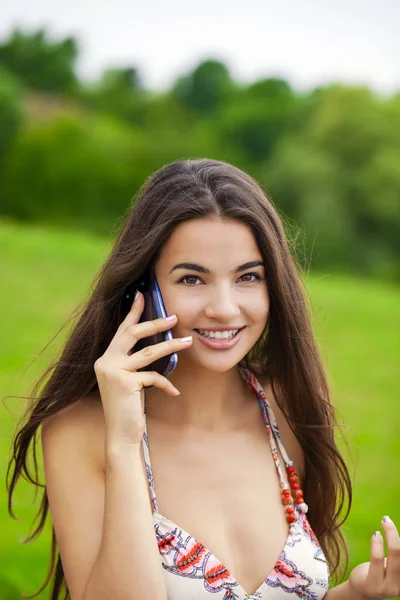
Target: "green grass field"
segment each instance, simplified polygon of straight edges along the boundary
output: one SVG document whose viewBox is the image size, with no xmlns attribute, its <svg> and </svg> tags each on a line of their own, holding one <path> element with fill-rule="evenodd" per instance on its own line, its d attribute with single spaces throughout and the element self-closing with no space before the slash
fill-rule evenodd
<svg viewBox="0 0 400 600">
<path fill-rule="evenodd" d="M 400 525 L 399 505 L 400 423 L 399 387 L 400 329 L 400 289 L 387 284 L 325 274 L 314 274 L 306 281 L 314 307 L 313 320 L 329 374 L 334 402 L 340 412 L 340 422 L 346 425 L 345 434 L 350 445 L 349 469 L 354 476 L 354 494 L 352 511 L 344 527 L 350 550 L 350 568 L 369 559 L 370 538 L 376 529 L 381 529 L 380 520 L 386 513 Z M 0 275 L 1 281 L 0 312 L 2 345 L 0 349 L 0 477 L 3 482 L 15 424 L 25 404 L 23 399 L 3 397 L 28 395 L 33 383 L 60 348 L 67 332 L 63 330 L 39 358 L 30 364 L 63 324 L 67 317 L 85 297 L 94 276 L 112 246 L 110 240 L 69 232 L 17 225 L 0 221 Z M 27 536 L 33 513 L 33 495 L 29 485 L 20 485 L 15 510 L 21 522 L 12 521 L 7 515 L 5 485 L 0 490 L 0 600 L 16 600 L 21 592 L 30 594 L 36 591 L 46 574 L 49 554 L 49 530 L 36 541 L 25 546 L 19 542 Z M 49 598 L 47 592 L 37 598 Z"/>
</svg>

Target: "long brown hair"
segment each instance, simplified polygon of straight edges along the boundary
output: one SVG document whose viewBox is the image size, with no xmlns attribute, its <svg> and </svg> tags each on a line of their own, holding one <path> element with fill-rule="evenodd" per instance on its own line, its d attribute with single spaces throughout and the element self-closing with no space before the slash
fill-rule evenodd
<svg viewBox="0 0 400 600">
<path fill-rule="evenodd" d="M 13 518 L 12 500 L 16 484 L 21 476 L 43 490 L 42 500 L 34 522 L 33 531 L 26 541 L 36 538 L 44 528 L 49 506 L 45 486 L 39 482 L 36 449 L 38 429 L 44 420 L 84 396 L 99 391 L 93 365 L 106 350 L 120 323 L 121 300 L 125 289 L 156 261 L 161 249 L 177 225 L 185 220 L 213 215 L 220 218 L 239 220 L 251 228 L 264 260 L 270 300 L 270 313 L 265 332 L 244 359 L 245 365 L 258 375 L 266 375 L 271 382 L 278 404 L 285 415 L 304 452 L 305 466 L 302 488 L 309 507 L 308 518 L 327 558 L 332 575 L 343 577 L 348 565 L 348 550 L 340 527 L 348 516 L 352 500 L 351 479 L 344 460 L 336 444 L 335 433 L 338 426 L 322 361 L 310 321 L 308 298 L 298 266 L 290 251 L 282 220 L 268 196 L 253 178 L 236 167 L 217 160 L 200 159 L 176 161 L 159 169 L 143 184 L 118 233 L 113 249 L 94 280 L 89 297 L 70 318 L 77 321 L 63 348 L 60 358 L 50 365 L 33 388 L 30 405 L 17 429 L 7 473 L 8 509 Z M 48 575 L 37 595 L 52 581 L 51 600 L 69 597 L 53 527 L 52 531 L 51 558 Z M 31 443 L 33 447 L 33 474 L 28 458 Z M 348 495 L 347 511 L 342 511 Z"/>
</svg>

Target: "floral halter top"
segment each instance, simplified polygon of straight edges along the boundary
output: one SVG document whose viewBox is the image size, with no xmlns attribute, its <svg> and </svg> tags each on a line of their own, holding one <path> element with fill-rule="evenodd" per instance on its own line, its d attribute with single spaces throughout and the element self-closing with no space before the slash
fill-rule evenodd
<svg viewBox="0 0 400 600">
<path fill-rule="evenodd" d="M 158 512 L 158 507 L 150 460 L 147 426 L 143 438 L 143 450 L 153 509 L 153 522 L 161 560 L 164 569 L 168 600 L 319 600 L 325 597 L 328 590 L 330 575 L 328 563 L 304 512 L 296 505 L 297 521 L 291 524 L 287 539 L 274 568 L 265 578 L 259 588 L 249 595 L 245 591 L 213 553 L 187 532 Z M 287 466 L 292 464 L 288 457 L 281 440 L 277 422 L 263 389 L 254 374 L 240 364 L 239 370 L 260 404 L 272 453 L 282 488 L 288 487 L 287 476 L 283 474 L 277 451 L 276 443 Z"/>
</svg>

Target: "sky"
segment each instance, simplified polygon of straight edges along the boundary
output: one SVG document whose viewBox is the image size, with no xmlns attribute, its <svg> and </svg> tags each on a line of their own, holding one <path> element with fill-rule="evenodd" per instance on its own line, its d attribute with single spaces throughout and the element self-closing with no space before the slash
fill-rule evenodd
<svg viewBox="0 0 400 600">
<path fill-rule="evenodd" d="M 216 59 L 225 62 L 235 80 L 248 83 L 264 77 L 283 77 L 297 90 L 303 91 L 332 82 L 367 85 L 386 96 L 400 90 L 400 0 L 235 0 L 205 0 L 195 2 L 186 0 L 106 0 L 100 1 L 70 0 L 14 0 L 10 2 L 3 0 L 0 4 L 0 40 L 4 40 L 16 25 L 29 32 L 45 26 L 51 38 L 58 39 L 71 35 L 77 38 L 81 50 L 77 68 L 79 75 L 88 80 L 95 80 L 105 68 L 133 66 L 137 68 L 144 86 L 156 90 L 165 90 L 180 76 L 190 72 L 201 60 Z"/>
</svg>

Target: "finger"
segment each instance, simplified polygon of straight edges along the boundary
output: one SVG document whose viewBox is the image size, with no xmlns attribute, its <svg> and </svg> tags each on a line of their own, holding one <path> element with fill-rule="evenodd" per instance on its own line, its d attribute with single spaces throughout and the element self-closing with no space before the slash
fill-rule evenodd
<svg viewBox="0 0 400 600">
<path fill-rule="evenodd" d="M 171 396 L 175 396 L 180 394 L 179 390 L 165 377 L 155 371 L 144 371 L 135 373 L 135 382 L 134 384 L 135 388 L 131 391 L 141 391 L 141 398 L 144 399 L 144 394 L 143 396 L 142 391 L 145 387 L 152 386 L 161 389 Z"/>
<path fill-rule="evenodd" d="M 129 325 L 124 329 L 119 336 L 114 339 L 110 345 L 112 351 L 123 352 L 127 355 L 130 355 L 130 352 L 139 340 L 169 329 L 173 327 L 176 323 L 177 319 L 176 315 L 172 315 L 168 317 L 156 319 L 151 321 L 147 321 L 140 323 L 133 323 Z"/>
<path fill-rule="evenodd" d="M 193 340 L 192 335 L 184 338 L 177 338 L 149 346 L 147 346 L 137 352 L 134 352 L 129 356 L 124 368 L 130 371 L 136 371 L 152 363 L 160 358 L 181 350 L 190 346 Z"/>
<path fill-rule="evenodd" d="M 383 588 L 385 576 L 384 547 L 383 539 L 380 532 L 376 531 L 374 535 L 372 536 L 370 546 L 370 567 L 367 576 L 366 585 L 367 589 L 375 590 L 379 590 Z"/>
<path fill-rule="evenodd" d="M 138 290 L 136 294 L 128 312 L 123 320 L 120 324 L 117 330 L 115 337 L 117 337 L 131 324 L 139 322 L 139 320 L 144 308 L 144 297 Z"/>
<path fill-rule="evenodd" d="M 387 517 L 383 517 L 382 524 L 385 534 L 388 553 L 388 557 L 386 573 L 386 585 L 389 590 L 394 589 L 400 590 L 400 538 L 396 527 L 392 520 Z"/>
</svg>

